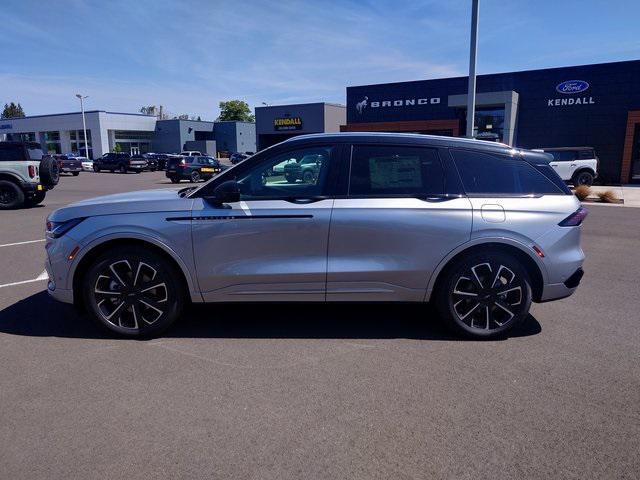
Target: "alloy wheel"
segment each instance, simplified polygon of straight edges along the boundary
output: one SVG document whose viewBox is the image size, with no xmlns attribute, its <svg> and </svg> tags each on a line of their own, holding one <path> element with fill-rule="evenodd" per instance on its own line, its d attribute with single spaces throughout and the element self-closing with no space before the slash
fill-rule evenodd
<svg viewBox="0 0 640 480">
<path fill-rule="evenodd" d="M 475 330 L 491 331 L 504 327 L 522 312 L 525 298 L 525 286 L 524 279 L 520 278 L 509 268 L 504 265 L 497 263 L 484 262 L 475 265 L 457 277 L 450 295 L 450 299 L 452 310 L 458 321 Z"/>
<path fill-rule="evenodd" d="M 8 205 L 14 202 L 15 201 L 17 196 L 14 190 L 8 188 L 4 188 L 0 187 L 0 204 L 4 204 Z"/>
<path fill-rule="evenodd" d="M 120 259 L 108 264 L 98 275 L 93 290 L 93 294 L 97 311 L 105 321 L 117 327 L 134 330 L 153 325 L 160 320 L 167 311 L 169 307 L 168 299 L 169 295 L 167 284 L 155 268 L 142 261 L 131 261 L 127 259 Z"/>
</svg>

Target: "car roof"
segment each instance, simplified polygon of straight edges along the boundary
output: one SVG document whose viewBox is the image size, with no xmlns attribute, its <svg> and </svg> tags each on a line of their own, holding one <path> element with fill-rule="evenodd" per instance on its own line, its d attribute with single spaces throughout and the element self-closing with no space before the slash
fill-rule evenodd
<svg viewBox="0 0 640 480">
<path fill-rule="evenodd" d="M 357 142 L 362 143 L 397 143 L 438 146 L 447 147 L 474 148 L 492 150 L 510 150 L 513 148 L 502 143 L 457 137 L 402 133 L 362 132 L 343 132 L 337 133 L 308 134 L 293 137 L 282 142 L 288 144 L 301 142 L 318 141 L 345 143 Z"/>
<path fill-rule="evenodd" d="M 542 147 L 537 150 L 550 151 L 561 151 L 580 150 L 585 150 L 589 149 L 593 150 L 594 148 L 593 147 L 585 146 L 580 146 L 576 147 Z"/>
</svg>

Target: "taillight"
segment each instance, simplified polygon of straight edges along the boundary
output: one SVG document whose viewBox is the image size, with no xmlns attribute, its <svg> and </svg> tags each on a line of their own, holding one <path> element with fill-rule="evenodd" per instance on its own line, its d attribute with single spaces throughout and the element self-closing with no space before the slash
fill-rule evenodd
<svg viewBox="0 0 640 480">
<path fill-rule="evenodd" d="M 32 178 L 34 178 L 36 175 L 36 171 L 35 166 L 31 165 L 29 165 L 28 168 L 29 177 Z"/>
<path fill-rule="evenodd" d="M 588 209 L 581 207 L 580 208 L 562 221 L 557 225 L 565 227 L 575 226 L 579 226 L 588 215 Z"/>
</svg>

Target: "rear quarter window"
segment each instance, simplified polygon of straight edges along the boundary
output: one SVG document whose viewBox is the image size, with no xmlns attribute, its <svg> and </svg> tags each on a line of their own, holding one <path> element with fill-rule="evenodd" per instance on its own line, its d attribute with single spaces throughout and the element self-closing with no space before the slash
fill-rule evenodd
<svg viewBox="0 0 640 480">
<path fill-rule="evenodd" d="M 3 148 L 0 148 L 0 161 L 6 161 L 8 162 L 25 160 L 24 155 L 24 149 L 20 146 L 3 146 Z"/>
<path fill-rule="evenodd" d="M 531 195 L 544 195 L 549 194 L 560 195 L 565 194 L 558 187 L 529 163 L 519 158 L 511 156 L 465 150 L 450 150 L 461 178 L 465 192 L 469 195 L 485 196 L 498 195 L 524 196 Z"/>
</svg>

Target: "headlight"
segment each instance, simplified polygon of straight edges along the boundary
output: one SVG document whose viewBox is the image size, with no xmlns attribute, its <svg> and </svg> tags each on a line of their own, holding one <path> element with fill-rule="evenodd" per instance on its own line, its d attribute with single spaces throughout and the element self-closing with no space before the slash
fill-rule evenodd
<svg viewBox="0 0 640 480">
<path fill-rule="evenodd" d="M 84 217 L 72 219 L 64 222 L 54 222 L 47 219 L 46 226 L 46 236 L 50 238 L 59 238 L 70 230 L 84 220 Z"/>
</svg>

